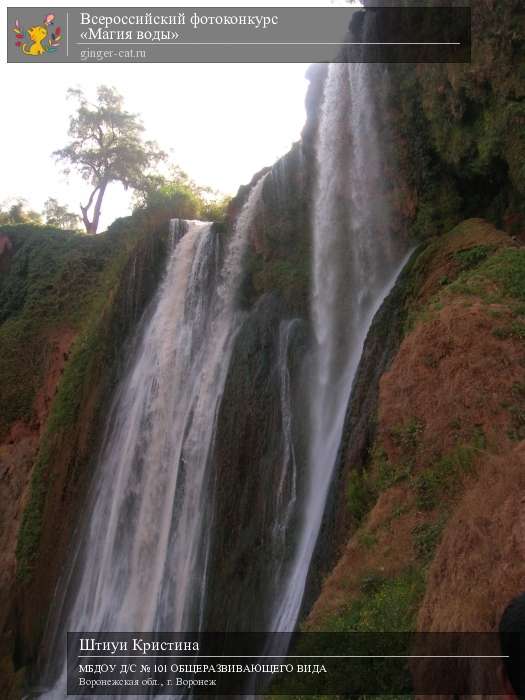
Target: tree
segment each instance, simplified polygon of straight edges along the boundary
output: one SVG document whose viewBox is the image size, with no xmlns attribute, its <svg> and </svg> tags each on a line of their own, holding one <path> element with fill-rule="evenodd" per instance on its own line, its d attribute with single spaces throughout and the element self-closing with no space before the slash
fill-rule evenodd
<svg viewBox="0 0 525 700">
<path fill-rule="evenodd" d="M 176 218 L 193 219 L 198 218 L 201 201 L 201 188 L 193 182 L 181 168 L 174 165 L 171 169 L 169 178 L 159 175 L 155 175 L 145 179 L 141 188 L 136 194 L 137 208 L 153 211 L 164 218 Z"/>
<path fill-rule="evenodd" d="M 82 219 L 77 215 L 69 211 L 66 206 L 60 205 L 55 198 L 48 198 L 44 204 L 44 211 L 46 222 L 46 224 L 70 230 L 77 230 Z"/>
<path fill-rule="evenodd" d="M 0 225 L 28 223 L 39 224 L 41 223 L 41 217 L 39 213 L 28 208 L 27 202 L 24 199 L 20 198 L 19 199 L 8 201 L 3 203 L 0 208 Z"/>
<path fill-rule="evenodd" d="M 78 170 L 85 181 L 91 185 L 92 189 L 86 205 L 80 205 L 83 220 L 87 233 L 97 233 L 102 203 L 108 185 L 112 182 L 119 182 L 126 188 L 140 188 L 149 169 L 166 156 L 153 141 L 143 141 L 144 127 L 136 114 L 131 114 L 123 109 L 123 98 L 114 88 L 98 86 L 96 103 L 89 103 L 81 89 L 68 89 L 68 96 L 78 102 L 76 112 L 70 117 L 69 135 L 72 139 L 68 145 L 54 153 L 55 157 Z M 66 166 L 66 174 L 70 170 Z"/>
<path fill-rule="evenodd" d="M 223 219 L 228 204 L 231 198 L 214 191 L 211 188 L 199 185 L 195 182 L 178 166 L 171 166 L 169 177 L 157 175 L 145 179 L 141 188 L 136 194 L 136 208 L 156 213 L 160 219 L 173 218 L 199 219 L 219 221 Z"/>
<path fill-rule="evenodd" d="M 201 218 L 208 221 L 222 222 L 225 220 L 232 197 L 228 195 L 223 195 L 214 193 L 214 197 L 211 199 L 204 202 L 201 211 Z"/>
</svg>

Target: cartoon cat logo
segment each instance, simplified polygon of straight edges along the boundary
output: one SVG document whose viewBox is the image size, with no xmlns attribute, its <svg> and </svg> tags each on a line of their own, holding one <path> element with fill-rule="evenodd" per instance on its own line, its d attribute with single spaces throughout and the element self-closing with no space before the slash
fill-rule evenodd
<svg viewBox="0 0 525 700">
<path fill-rule="evenodd" d="M 16 19 L 13 30 L 16 36 L 16 45 L 24 55 L 33 56 L 40 56 L 47 53 L 52 53 L 56 51 L 60 44 L 62 37 L 60 25 L 54 28 L 55 14 L 49 14 L 45 16 L 42 24 L 31 27 L 25 32 L 21 27 L 19 19 Z M 30 43 L 22 42 L 25 37 L 26 34 Z"/>
</svg>

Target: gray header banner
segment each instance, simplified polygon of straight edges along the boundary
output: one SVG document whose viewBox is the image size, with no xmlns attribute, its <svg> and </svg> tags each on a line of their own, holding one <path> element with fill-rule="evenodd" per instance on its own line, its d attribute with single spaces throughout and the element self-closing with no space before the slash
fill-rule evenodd
<svg viewBox="0 0 525 700">
<path fill-rule="evenodd" d="M 70 8 L 58 7 L 47 11 L 42 8 L 8 8 L 7 60 L 11 63 L 102 63 L 237 62 L 466 62 L 470 60 L 470 9 L 466 7 L 386 7 L 367 9 L 337 7 L 187 8 Z"/>
</svg>

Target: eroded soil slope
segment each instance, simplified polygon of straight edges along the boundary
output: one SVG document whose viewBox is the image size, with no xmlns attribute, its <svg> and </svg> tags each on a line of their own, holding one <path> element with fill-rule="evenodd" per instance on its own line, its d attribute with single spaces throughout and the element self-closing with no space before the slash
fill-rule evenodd
<svg viewBox="0 0 525 700">
<path fill-rule="evenodd" d="M 508 600 L 523 590 L 525 575 L 525 319 L 525 249 L 483 220 L 466 220 L 448 234 L 431 242 L 418 258 L 412 272 L 413 289 L 402 344 L 380 383 L 376 438 L 364 471 L 350 470 L 345 486 L 347 504 L 355 527 L 334 569 L 324 582 L 323 589 L 305 625 L 308 629 L 463 631 L 493 630 Z"/>
</svg>

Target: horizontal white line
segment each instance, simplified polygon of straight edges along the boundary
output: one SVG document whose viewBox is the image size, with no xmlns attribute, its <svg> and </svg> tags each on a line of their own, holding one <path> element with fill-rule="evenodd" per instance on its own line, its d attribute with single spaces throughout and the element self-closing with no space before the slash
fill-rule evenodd
<svg viewBox="0 0 525 700">
<path fill-rule="evenodd" d="M 201 655 L 197 656 L 177 655 L 101 655 L 93 654 L 91 655 L 79 655 L 78 658 L 133 658 L 137 659 L 154 658 L 183 658 L 188 659 L 221 658 L 227 659 L 234 658 L 317 658 L 339 658 L 343 659 L 360 658 L 428 658 L 445 659 L 449 658 L 456 659 L 498 659 L 509 658 L 509 655 L 309 655 L 311 656 L 293 655 Z"/>
<path fill-rule="evenodd" d="M 185 42 L 180 42 L 76 42 L 76 46 L 87 45 L 133 45 L 156 46 L 176 45 L 209 46 L 233 46 L 240 45 L 244 46 L 263 45 L 273 46 L 277 45 L 292 46 L 296 45 L 307 46 L 313 46 L 317 45 L 326 46 L 410 46 L 414 45 L 419 46 L 461 46 L 461 42 Z"/>
</svg>

